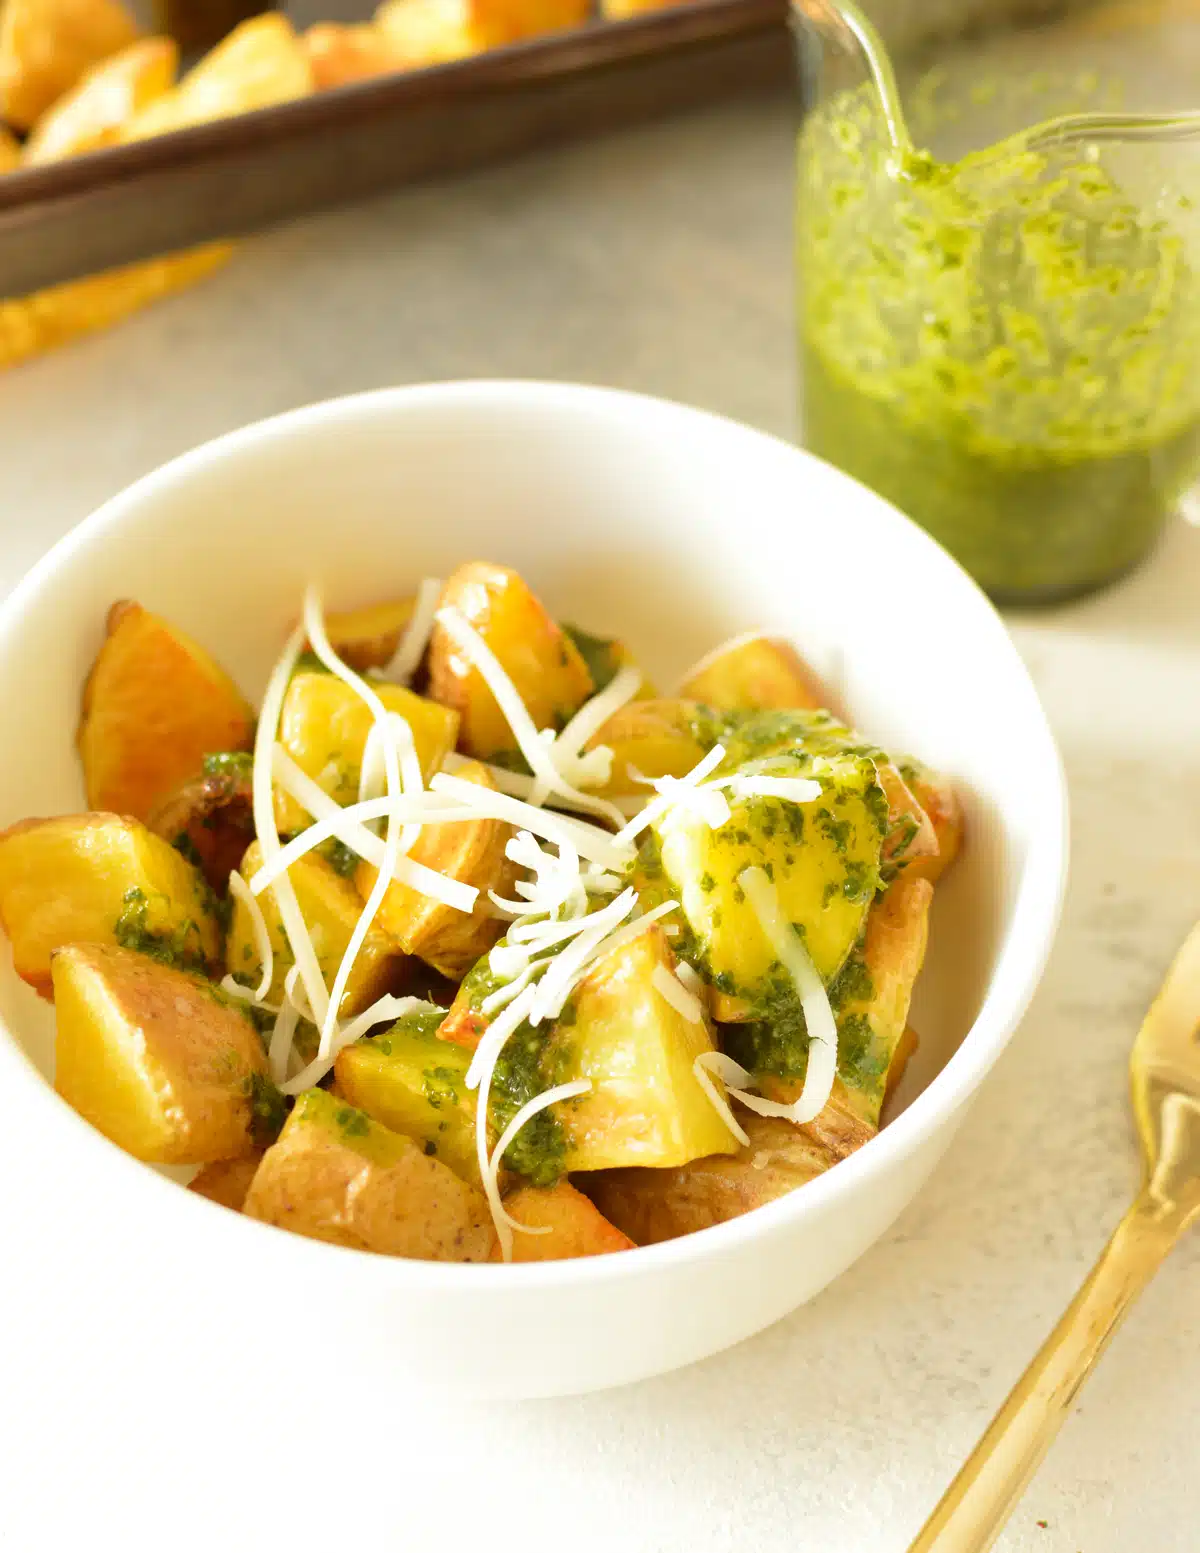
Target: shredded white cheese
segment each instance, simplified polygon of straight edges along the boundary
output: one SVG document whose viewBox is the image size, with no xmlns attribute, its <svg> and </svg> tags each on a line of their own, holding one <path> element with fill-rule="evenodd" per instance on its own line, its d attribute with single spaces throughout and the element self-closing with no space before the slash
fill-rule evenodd
<svg viewBox="0 0 1200 1553">
<path fill-rule="evenodd" d="M 727 1085 L 731 1082 L 745 1082 L 750 1076 L 734 1061 L 717 1050 L 699 1053 L 693 1062 L 693 1071 L 697 1081 L 715 1110 L 737 1140 L 743 1146 L 748 1146 L 749 1138 L 732 1111 L 725 1093 L 718 1089 L 712 1078 L 714 1073 Z"/>
<path fill-rule="evenodd" d="M 499 1174 L 504 1154 L 526 1124 L 538 1113 L 558 1103 L 575 1098 L 592 1090 L 592 1080 L 584 1079 L 560 1085 L 542 1092 L 519 1109 L 501 1135 L 491 1154 L 484 1184 L 504 1261 L 511 1261 L 512 1251 L 511 1230 L 538 1235 L 551 1233 L 551 1226 L 531 1226 L 514 1219 L 504 1207 L 499 1190 Z"/>
<path fill-rule="evenodd" d="M 826 989 L 800 937 L 783 914 L 775 888 L 761 866 L 744 869 L 737 878 L 774 953 L 791 978 L 801 1002 L 809 1038 L 808 1062 L 802 1094 L 792 1105 L 785 1106 L 758 1098 L 751 1108 L 764 1115 L 783 1115 L 799 1124 L 813 1120 L 829 1100 L 836 1075 L 838 1044 L 837 1026 Z"/>
<path fill-rule="evenodd" d="M 643 779 L 659 794 L 621 829 L 613 839 L 615 846 L 626 846 L 673 804 L 694 804 L 696 790 L 721 762 L 725 755 L 725 748 L 718 743 L 682 778 L 665 777 L 654 779 Z M 728 803 L 719 792 L 711 792 L 717 806 L 708 805 L 703 816 L 710 824 L 723 804 L 725 820 L 729 818 Z"/>
<path fill-rule="evenodd" d="M 728 779 L 728 788 L 736 798 L 775 797 L 799 804 L 813 802 L 821 797 L 823 789 L 818 781 L 805 778 L 774 777 L 767 775 L 735 776 Z"/>
<path fill-rule="evenodd" d="M 537 985 L 529 1016 L 530 1023 L 536 1025 L 549 1018 L 556 1018 L 586 967 L 615 929 L 620 926 L 635 908 L 637 892 L 631 887 L 622 892 L 610 905 L 581 919 L 581 930 L 576 932 L 572 941 L 555 956 Z"/>
<path fill-rule="evenodd" d="M 249 1003 L 268 1012 L 275 1013 L 279 1011 L 278 1006 L 259 997 L 256 991 L 236 981 L 231 974 L 226 974 L 220 983 L 221 989 L 235 999 Z"/>
<path fill-rule="evenodd" d="M 413 612 L 392 656 L 382 671 L 382 677 L 392 682 L 408 684 L 423 658 L 435 622 L 437 607 L 443 585 L 441 579 L 425 578 L 419 586 Z"/>
<path fill-rule="evenodd" d="M 434 1007 L 425 1000 L 413 997 L 385 995 L 339 1028 L 330 1051 L 324 1055 L 320 1054 L 296 1074 L 279 1085 L 284 1094 L 296 1094 L 319 1083 L 332 1068 L 340 1052 L 363 1036 L 377 1024 L 398 1019 L 418 1010 L 425 1010 Z"/>
<path fill-rule="evenodd" d="M 442 772 L 432 778 L 430 785 L 432 793 L 457 801 L 480 814 L 503 820 L 558 844 L 564 842 L 576 848 L 581 856 L 617 872 L 623 872 L 633 861 L 634 851 L 599 826 L 526 803 L 509 795 L 488 790 L 479 785 Z"/>
<path fill-rule="evenodd" d="M 654 969 L 651 976 L 652 985 L 672 1008 L 691 1023 L 701 1023 L 703 1018 L 702 1005 L 696 996 L 682 984 L 666 966 L 659 964 Z"/>
<path fill-rule="evenodd" d="M 252 935 L 262 968 L 260 981 L 252 996 L 252 1001 L 260 1003 L 265 999 L 272 983 L 274 972 L 274 952 L 266 922 L 259 904 L 239 872 L 234 871 L 229 875 L 228 888 L 230 896 L 246 910 L 250 920 Z"/>
<path fill-rule="evenodd" d="M 286 1083 L 295 1034 L 300 1018 L 299 1010 L 290 999 L 285 999 L 273 1026 L 268 1048 L 268 1063 L 273 1080 L 278 1086 Z"/>
</svg>

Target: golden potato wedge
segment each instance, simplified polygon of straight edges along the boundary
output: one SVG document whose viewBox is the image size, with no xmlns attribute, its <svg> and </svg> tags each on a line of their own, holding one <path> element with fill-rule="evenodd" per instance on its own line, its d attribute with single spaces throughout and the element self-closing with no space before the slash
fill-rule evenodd
<svg viewBox="0 0 1200 1553">
<path fill-rule="evenodd" d="M 390 48 L 411 68 L 448 62 L 479 53 L 491 45 L 478 19 L 474 0 L 384 0 L 375 13 L 374 22 Z"/>
<path fill-rule="evenodd" d="M 589 19 L 591 11 L 590 0 L 474 0 L 473 10 L 479 26 L 490 46 L 500 45 L 582 24 Z"/>
<path fill-rule="evenodd" d="M 460 980 L 501 935 L 504 924 L 492 911 L 488 890 L 508 899 L 520 870 L 505 854 L 506 845 L 515 833 L 512 826 L 502 821 L 481 817 L 462 823 L 424 825 L 409 854 L 410 859 L 480 891 L 475 909 L 470 915 L 440 903 L 399 880 L 389 883 L 377 921 L 409 954 L 418 956 L 451 980 Z M 470 762 L 455 774 L 460 778 L 494 790 L 494 783 L 484 765 Z M 365 860 L 358 865 L 354 883 L 365 900 L 375 883 L 379 871 Z"/>
<path fill-rule="evenodd" d="M 412 1137 L 461 1177 L 480 1186 L 475 1133 L 475 1094 L 464 1085 L 471 1053 L 437 1036 L 437 1021 L 444 1010 L 434 1008 L 431 1016 L 420 1013 L 403 1016 L 391 1029 L 342 1049 L 335 1062 L 335 1081 L 341 1097 L 393 1131 Z"/>
<path fill-rule="evenodd" d="M 512 680 L 537 729 L 561 728 L 592 693 L 593 681 L 578 650 L 514 570 L 475 561 L 459 568 L 445 584 L 439 607 L 455 609 L 474 627 Z M 464 752 L 483 760 L 518 748 L 507 721 L 482 676 L 439 623 L 432 633 L 429 654 L 429 695 L 460 714 L 459 745 Z"/>
<path fill-rule="evenodd" d="M 120 602 L 109 611 L 107 636 L 86 682 L 78 738 L 89 806 L 146 819 L 160 803 L 200 769 L 205 753 L 246 749 L 253 738 L 254 712 L 232 680 L 208 653 L 180 630 L 135 603 Z"/>
<path fill-rule="evenodd" d="M 372 667 L 382 668 L 391 660 L 412 617 L 416 602 L 415 596 L 344 612 L 331 612 L 325 616 L 326 633 L 332 647 L 345 662 L 361 673 Z"/>
<path fill-rule="evenodd" d="M 588 750 L 603 745 L 613 749 L 613 762 L 609 784 L 596 791 L 606 797 L 646 796 L 650 789 L 636 777 L 684 776 L 703 758 L 706 750 L 693 726 L 693 718 L 699 709 L 696 703 L 677 699 L 639 700 L 628 704 L 607 721 L 587 743 Z"/>
<path fill-rule="evenodd" d="M 194 970 L 219 963 L 220 937 L 210 893 L 199 871 L 172 847 L 135 820 L 111 814 L 91 813 L 85 815 L 25 820 L 0 833 L 0 919 L 12 944 L 14 969 L 43 995 L 50 995 L 52 952 L 70 943 L 118 944 Z"/>
<path fill-rule="evenodd" d="M 896 1047 L 887 1075 L 884 1098 L 885 1106 L 891 1098 L 902 1081 L 909 1062 L 919 1048 L 919 1036 L 910 1024 L 905 1029 L 901 1038 Z"/>
<path fill-rule="evenodd" d="M 252 1020 L 205 979 L 174 969 L 131 950 L 100 944 L 69 944 L 53 952 L 52 973 L 56 1007 L 56 1091 L 109 1139 L 137 1158 L 158 1163 L 197 1164 L 250 1154 L 272 1114 L 281 1123 L 283 1101 L 269 1081 L 263 1045 Z"/>
<path fill-rule="evenodd" d="M 158 36 L 140 39 L 92 68 L 38 120 L 24 146 L 23 162 L 35 165 L 90 151 L 115 143 L 127 123 L 140 111 L 169 90 L 175 79 L 180 51 L 172 38 Z"/>
<path fill-rule="evenodd" d="M 252 756 L 246 752 L 219 752 L 204 757 L 200 774 L 178 788 L 153 810 L 147 821 L 148 828 L 180 850 L 201 868 L 210 887 L 219 895 L 225 894 L 230 873 L 237 869 L 255 835 L 252 805 Z"/>
<path fill-rule="evenodd" d="M 741 636 L 715 649 L 690 670 L 679 691 L 680 696 L 720 710 L 771 710 L 818 709 L 829 705 L 828 693 L 818 677 L 786 639 L 763 635 Z"/>
<path fill-rule="evenodd" d="M 190 1182 L 187 1189 L 236 1212 L 241 1212 L 252 1181 L 266 1151 L 257 1149 L 238 1159 L 218 1161 L 205 1165 Z"/>
<path fill-rule="evenodd" d="M 266 1152 L 243 1206 L 246 1215 L 315 1239 L 389 1255 L 444 1261 L 478 1262 L 488 1260 L 496 1239 L 485 1197 L 409 1137 L 391 1131 L 323 1090 L 308 1090 L 300 1096 L 277 1142 Z"/>
<path fill-rule="evenodd" d="M 22 148 L 16 137 L 2 125 L 0 125 L 0 174 L 13 170 L 20 165 L 22 157 Z"/>
<path fill-rule="evenodd" d="M 964 817 L 961 803 L 950 779 L 915 762 L 902 762 L 904 779 L 932 825 L 937 843 L 937 853 L 914 860 L 908 871 L 917 873 L 935 883 L 953 862 L 961 849 L 964 830 Z"/>
<path fill-rule="evenodd" d="M 548 1234 L 513 1233 L 512 1262 L 527 1262 L 565 1259 L 633 1249 L 634 1241 L 606 1220 L 590 1200 L 564 1180 L 549 1188 L 526 1186 L 518 1188 L 506 1196 L 505 1206 L 514 1219 L 532 1229 L 548 1229 Z M 503 1259 L 498 1245 L 491 1255 L 494 1262 Z"/>
<path fill-rule="evenodd" d="M 292 677 L 282 708 L 279 739 L 297 764 L 341 805 L 357 800 L 363 753 L 374 720 L 369 707 L 353 689 L 331 673 L 303 670 Z M 457 715 L 448 708 L 398 685 L 378 684 L 374 688 L 386 710 L 400 714 L 409 722 L 425 782 L 439 769 L 454 745 L 458 727 Z M 303 829 L 307 821 L 306 810 L 289 795 L 276 793 L 276 820 L 283 834 Z"/>
<path fill-rule="evenodd" d="M 0 11 L 0 117 L 16 128 L 26 130 L 77 82 L 90 67 L 129 45 L 139 32 L 132 16 L 117 0 L 6 0 Z"/>
<path fill-rule="evenodd" d="M 331 987 L 364 905 L 352 883 L 337 872 L 324 858 L 311 851 L 292 865 L 288 872 L 327 988 Z M 349 978 L 339 1013 L 344 1017 L 363 1010 L 380 997 L 397 990 L 404 980 L 406 962 L 398 944 L 375 923 L 368 931 Z M 231 975 L 248 986 L 256 985 L 263 971 L 249 911 L 241 900 L 234 901 L 226 944 L 226 962 Z M 274 972 L 268 1001 L 278 1001 L 283 995 L 284 979 L 295 960 L 271 888 L 257 897 L 273 947 Z M 262 852 L 257 840 L 247 850 L 239 871 L 248 882 L 262 865 Z"/>
<path fill-rule="evenodd" d="M 631 1168 L 605 1172 L 576 1179 L 607 1220 L 641 1246 L 671 1239 L 736 1217 L 801 1187 L 859 1148 L 874 1135 L 874 1129 L 832 1101 L 814 1122 L 800 1127 L 784 1119 L 759 1117 L 735 1105 L 736 1113 L 751 1142 L 731 1156 L 721 1155 L 698 1159 L 672 1169 Z"/>
<path fill-rule="evenodd" d="M 319 23 L 307 29 L 300 39 L 310 62 L 315 90 L 324 90 L 408 68 L 407 61 L 385 32 L 373 23 L 355 24 Z"/>
<path fill-rule="evenodd" d="M 287 18 L 275 10 L 245 20 L 193 67 L 173 89 L 147 106 L 128 123 L 121 139 L 136 140 L 303 97 L 313 90 L 313 75 L 308 55 Z"/>
<path fill-rule="evenodd" d="M 134 312 L 203 279 L 227 261 L 234 250 L 227 243 L 212 243 L 170 256 L 113 269 L 38 291 L 28 296 L 0 302 L 0 370 L 67 343 L 80 336 L 115 324 Z"/>
</svg>

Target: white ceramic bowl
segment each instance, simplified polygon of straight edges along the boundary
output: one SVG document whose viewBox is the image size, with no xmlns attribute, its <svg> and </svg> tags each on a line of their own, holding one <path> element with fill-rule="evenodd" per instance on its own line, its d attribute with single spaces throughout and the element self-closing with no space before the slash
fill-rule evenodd
<svg viewBox="0 0 1200 1553">
<path fill-rule="evenodd" d="M 113 1341 L 135 1340 L 139 1308 L 176 1311 L 179 1334 L 220 1376 L 261 1372 L 263 1331 L 250 1312 L 269 1312 L 273 1353 L 307 1355 L 336 1335 L 337 1365 L 381 1385 L 429 1385 L 448 1395 L 515 1397 L 589 1390 L 648 1376 L 712 1353 L 763 1328 L 826 1286 L 884 1231 L 928 1176 L 1029 1002 L 1053 939 L 1064 880 L 1066 813 L 1061 764 L 1033 687 L 999 619 L 966 575 L 922 532 L 861 486 L 791 446 L 708 414 L 628 394 L 548 384 L 466 383 L 393 390 L 329 402 L 248 428 L 182 457 L 116 497 L 66 538 L 23 582 L 0 612 L 0 722 L 9 754 L 0 772 L 0 823 L 83 807 L 74 737 L 81 687 L 112 600 L 133 595 L 203 641 L 256 697 L 310 577 L 323 580 L 331 608 L 386 598 L 479 555 L 517 566 L 559 616 L 625 638 L 663 686 L 721 638 L 755 626 L 790 635 L 819 668 L 836 676 L 857 723 L 874 738 L 950 771 L 962 786 L 969 824 L 966 852 L 937 894 L 929 954 L 912 1017 L 923 1038 L 896 1117 L 870 1145 L 803 1190 L 731 1224 L 623 1256 L 513 1267 L 439 1265 L 378 1257 L 313 1242 L 244 1219 L 192 1195 L 108 1143 L 52 1093 L 52 1014 L 5 966 L 0 976 L 0 1091 L 32 1140 L 26 1189 L 43 1193 L 46 1225 L 75 1248 L 74 1277 L 111 1313 Z"/>
</svg>

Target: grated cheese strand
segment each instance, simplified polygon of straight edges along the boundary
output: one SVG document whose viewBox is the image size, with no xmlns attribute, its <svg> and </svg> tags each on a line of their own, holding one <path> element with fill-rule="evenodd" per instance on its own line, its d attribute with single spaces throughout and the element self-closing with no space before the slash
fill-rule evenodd
<svg viewBox="0 0 1200 1553">
<path fill-rule="evenodd" d="M 296 1031 L 300 1017 L 299 1010 L 290 999 L 285 999 L 273 1026 L 268 1048 L 268 1063 L 272 1078 L 278 1086 L 286 1081 Z"/>
<path fill-rule="evenodd" d="M 619 826 L 624 817 L 612 804 L 583 792 L 569 783 L 556 766 L 552 754 L 553 729 L 550 743 L 540 735 L 510 677 L 481 636 L 457 609 L 450 606 L 438 609 L 436 619 L 483 678 L 506 719 L 535 778 L 534 803 L 538 806 L 538 786 L 569 801 L 574 807 L 604 818 Z"/>
<path fill-rule="evenodd" d="M 511 1002 L 536 976 L 541 974 L 550 962 L 546 959 L 531 962 L 516 974 L 512 980 L 486 997 L 480 1005 L 480 1012 L 486 1016 L 491 1015 Z"/>
<path fill-rule="evenodd" d="M 621 845 L 610 833 L 591 823 L 531 805 L 509 795 L 490 791 L 476 784 L 443 772 L 432 777 L 430 788 L 433 793 L 458 801 L 480 814 L 503 820 L 558 844 L 564 842 L 575 847 L 581 856 L 617 872 L 624 872 L 633 862 L 633 850 Z"/>
<path fill-rule="evenodd" d="M 690 771 L 680 778 L 647 779 L 659 794 L 621 829 L 613 839 L 617 846 L 627 845 L 644 829 L 652 823 L 675 802 L 679 801 L 681 789 L 696 787 L 715 770 L 725 756 L 725 748 L 717 743 Z M 670 783 L 669 789 L 659 785 Z"/>
<path fill-rule="evenodd" d="M 305 637 L 303 626 L 299 626 L 291 634 L 270 676 L 261 706 L 255 737 L 252 772 L 252 795 L 255 830 L 266 869 L 271 867 L 281 850 L 274 814 L 273 783 L 273 757 L 284 697 Z M 283 872 L 271 884 L 285 934 L 312 1008 L 321 1019 L 328 1010 L 328 994 L 313 944 L 289 878 Z"/>
<path fill-rule="evenodd" d="M 529 1014 L 530 1023 L 536 1026 L 545 1019 L 557 1017 L 584 970 L 614 930 L 622 924 L 636 906 L 637 892 L 630 886 L 608 906 L 582 919 L 584 929 L 554 957 L 548 969 L 537 985 L 535 998 Z"/>
<path fill-rule="evenodd" d="M 438 603 L 443 587 L 442 580 L 434 578 L 425 578 L 419 585 L 413 612 L 392 656 L 382 671 L 382 678 L 397 683 L 408 684 L 423 658 L 435 621 Z"/>
<path fill-rule="evenodd" d="M 266 922 L 259 904 L 241 874 L 235 870 L 229 875 L 228 888 L 230 896 L 245 908 L 250 918 L 252 934 L 262 968 L 261 980 L 251 996 L 254 1002 L 261 1003 L 269 991 L 274 975 L 274 952 Z"/>
<path fill-rule="evenodd" d="M 528 1011 L 535 989 L 528 986 L 486 1030 L 473 1057 L 465 1078 L 466 1087 L 477 1090 L 475 1122 L 475 1137 L 478 1168 L 502 1252 L 506 1260 L 511 1259 L 511 1230 L 507 1223 L 496 1178 L 492 1172 L 488 1141 L 489 1100 L 493 1072 L 504 1045 L 522 1023 Z"/>
<path fill-rule="evenodd" d="M 809 1036 L 808 1062 L 802 1093 L 792 1105 L 766 1110 L 779 1104 L 761 1099 L 751 1107 L 763 1115 L 785 1115 L 800 1125 L 814 1119 L 829 1100 L 836 1075 L 839 1034 L 827 991 L 799 935 L 783 914 L 775 888 L 761 866 L 744 869 L 737 877 L 772 949 L 791 978 L 800 999 Z"/>
<path fill-rule="evenodd" d="M 524 1020 L 536 991 L 535 987 L 527 987 L 518 996 L 486 1029 L 473 1055 L 464 1080 L 465 1086 L 470 1089 L 479 1088 L 494 1066 L 495 1059 L 506 1040 Z"/>
<path fill-rule="evenodd" d="M 593 1088 L 590 1078 L 567 1083 L 542 1092 L 519 1109 L 505 1129 L 493 1150 L 488 1165 L 488 1181 L 484 1184 L 490 1205 L 494 1201 L 493 1216 L 504 1260 L 511 1261 L 512 1249 L 511 1234 L 506 1241 L 501 1231 L 501 1220 L 508 1229 L 529 1234 L 542 1235 L 552 1233 L 552 1226 L 531 1226 L 513 1218 L 504 1207 L 499 1191 L 499 1173 L 505 1153 L 520 1132 L 534 1116 L 553 1105 L 580 1096 Z"/>
<path fill-rule="evenodd" d="M 751 1077 L 741 1066 L 721 1052 L 715 1050 L 699 1053 L 693 1063 L 693 1072 L 697 1081 L 717 1113 L 739 1143 L 744 1147 L 749 1145 L 749 1137 L 733 1113 L 726 1096 L 715 1085 L 712 1075 L 716 1074 L 727 1086 L 732 1082 L 745 1082 Z"/>
<path fill-rule="evenodd" d="M 674 1010 L 691 1023 L 701 1023 L 703 1018 L 703 1009 L 699 999 L 681 983 L 673 973 L 665 965 L 659 964 L 654 969 L 651 975 L 651 983 L 654 988 Z"/>
<path fill-rule="evenodd" d="M 776 797 L 798 804 L 808 803 L 820 798 L 823 790 L 819 782 L 805 778 L 773 777 L 766 774 L 745 777 L 735 776 L 728 780 L 729 788 L 737 798 Z"/>
<path fill-rule="evenodd" d="M 232 974 L 227 974 L 222 979 L 220 986 L 222 990 L 235 999 L 249 1003 L 267 1012 L 276 1013 L 280 1010 L 278 1006 L 258 997 L 256 991 L 235 980 Z"/>
<path fill-rule="evenodd" d="M 283 1093 L 293 1095 L 318 1084 L 332 1068 L 340 1052 L 361 1038 L 375 1025 L 389 1020 L 393 1021 L 415 1011 L 428 1009 L 435 1006 L 422 999 L 408 996 L 403 997 L 387 994 L 339 1028 L 331 1051 L 324 1056 L 320 1054 L 292 1077 L 279 1085 Z"/>
</svg>

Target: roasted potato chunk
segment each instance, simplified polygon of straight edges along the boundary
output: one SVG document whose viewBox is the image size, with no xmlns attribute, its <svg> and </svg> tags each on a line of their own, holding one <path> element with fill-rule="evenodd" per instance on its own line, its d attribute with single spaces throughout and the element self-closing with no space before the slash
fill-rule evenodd
<svg viewBox="0 0 1200 1553">
<path fill-rule="evenodd" d="M 473 10 L 490 47 L 500 45 L 582 24 L 590 17 L 590 0 L 474 0 Z"/>
<path fill-rule="evenodd" d="M 11 942 L 16 973 L 47 997 L 51 993 L 51 953 L 70 943 L 120 944 L 196 970 L 218 963 L 220 938 L 210 893 L 199 871 L 175 850 L 136 821 L 111 814 L 89 814 L 23 821 L 0 833 L 0 919 Z"/>
<path fill-rule="evenodd" d="M 605 797 L 648 796 L 648 787 L 638 777 L 684 776 L 699 763 L 707 749 L 694 727 L 694 719 L 699 710 L 697 703 L 675 699 L 633 701 L 611 717 L 586 744 L 588 750 L 604 745 L 613 751 L 612 771 L 608 785 L 596 791 Z"/>
<path fill-rule="evenodd" d="M 693 667 L 679 690 L 681 696 L 720 710 L 816 709 L 830 705 L 827 692 L 816 675 L 787 640 L 761 635 L 738 637 L 713 651 Z"/>
<path fill-rule="evenodd" d="M 406 68 L 407 61 L 381 28 L 372 23 L 347 25 L 322 22 L 309 28 L 300 39 L 308 56 L 316 90 L 325 90 Z"/>
<path fill-rule="evenodd" d="M 137 35 L 136 23 L 119 0 L 6 0 L 0 11 L 0 116 L 15 128 L 27 130 L 66 92 L 72 88 L 90 67 L 129 45 Z"/>
<path fill-rule="evenodd" d="M 311 852 L 291 865 L 289 876 L 327 988 L 331 988 L 364 904 L 350 881 L 339 874 L 325 859 Z M 358 1012 L 403 983 L 406 962 L 396 942 L 376 924 L 372 924 L 356 959 L 339 1009 L 342 1018 Z M 228 971 L 248 987 L 256 985 L 263 971 L 249 911 L 241 900 L 234 900 L 226 948 Z M 278 1001 L 283 995 L 285 977 L 295 961 L 271 887 L 257 897 L 271 940 L 274 964 L 269 1000 Z M 248 882 L 262 865 L 261 847 L 256 840 L 247 850 L 239 871 Z"/>
<path fill-rule="evenodd" d="M 243 1211 L 249 1216 L 318 1240 L 394 1256 L 444 1261 L 486 1261 L 496 1240 L 484 1193 L 465 1182 L 411 1138 L 391 1131 L 355 1108 L 321 1090 L 309 1090 L 298 1099 L 278 1141 L 266 1152 L 246 1199 Z"/>
<path fill-rule="evenodd" d="M 190 1182 L 187 1189 L 236 1212 L 241 1212 L 251 1184 L 264 1155 L 265 1150 L 258 1149 L 238 1159 L 218 1161 L 205 1165 Z"/>
<path fill-rule="evenodd" d="M 326 633 L 331 646 L 344 661 L 360 673 L 370 668 L 382 668 L 391 660 L 412 617 L 416 604 L 415 596 L 345 612 L 330 612 L 325 618 Z M 310 29 L 310 35 L 318 29 Z"/>
<path fill-rule="evenodd" d="M 932 826 L 936 838 L 937 850 L 935 854 L 917 858 L 908 869 L 935 883 L 957 857 L 962 845 L 964 820 L 961 803 L 949 778 L 909 759 L 901 763 L 903 777 Z"/>
<path fill-rule="evenodd" d="M 119 603 L 109 612 L 107 636 L 86 682 L 78 737 L 89 806 L 131 815 L 145 821 L 161 802 L 199 769 L 206 752 L 245 749 L 253 738 L 254 712 L 229 676 L 204 649 L 166 621 L 135 603 Z"/>
<path fill-rule="evenodd" d="M 357 800 L 363 755 L 373 719 L 369 706 L 338 677 L 324 672 L 301 671 L 292 678 L 281 712 L 280 742 L 299 766 L 341 805 Z M 453 749 L 458 726 L 455 712 L 397 685 L 377 684 L 374 688 L 387 711 L 401 714 L 410 726 L 425 781 L 440 768 L 447 754 Z M 301 830 L 306 822 L 306 810 L 288 795 L 276 793 L 276 819 L 283 833 Z"/>
<path fill-rule="evenodd" d="M 198 862 L 212 890 L 223 896 L 230 873 L 236 870 L 255 835 L 252 804 L 252 756 L 243 752 L 221 752 L 205 756 L 200 774 L 179 788 L 154 810 L 147 821 L 148 827 Z"/>
<path fill-rule="evenodd" d="M 56 1088 L 60 1095 L 109 1139 L 140 1160 L 186 1165 L 233 1158 L 250 1153 L 270 1110 L 282 1111 L 282 1101 L 269 1083 L 262 1043 L 250 1017 L 224 999 L 212 984 L 130 950 L 99 944 L 71 944 L 54 951 L 52 969 L 56 1008 Z"/>
<path fill-rule="evenodd" d="M 520 870 L 506 857 L 505 848 L 514 834 L 511 824 L 481 816 L 462 823 L 425 824 L 408 857 L 450 878 L 480 890 L 475 910 L 469 914 L 438 902 L 399 880 L 389 883 L 378 916 L 379 926 L 392 935 L 407 953 L 418 956 L 451 980 L 460 980 L 501 935 L 504 924 L 491 912 L 488 890 L 508 898 Z M 354 880 L 363 899 L 369 895 L 379 871 L 365 860 L 359 864 Z M 487 788 L 495 788 L 485 766 L 472 763 L 455 774 Z"/>
<path fill-rule="evenodd" d="M 550 1188 L 520 1186 L 506 1197 L 505 1207 L 519 1223 L 533 1229 L 546 1229 L 551 1233 L 528 1234 L 517 1231 L 513 1236 L 512 1262 L 527 1262 L 566 1259 L 632 1249 L 635 1242 L 605 1219 L 589 1199 L 564 1180 Z M 499 1246 L 492 1253 L 492 1261 L 503 1260 Z"/>
<path fill-rule="evenodd" d="M 37 123 L 24 146 L 23 160 L 29 164 L 43 163 L 91 151 L 116 142 L 124 128 L 139 111 L 171 89 L 178 65 L 178 47 L 171 37 L 142 38 L 89 70 Z"/>
<path fill-rule="evenodd" d="M 445 1011 L 431 1005 L 431 1012 L 405 1015 L 391 1029 L 343 1048 L 335 1062 L 335 1079 L 339 1095 L 383 1125 L 416 1140 L 462 1178 L 480 1185 L 475 1136 L 476 1097 L 464 1084 L 471 1053 L 438 1037 L 437 1028 Z"/>
<path fill-rule="evenodd" d="M 736 1106 L 737 1116 L 751 1141 L 731 1156 L 721 1155 L 698 1159 L 674 1169 L 622 1169 L 579 1178 L 578 1182 L 607 1219 L 640 1246 L 671 1239 L 736 1217 L 801 1187 L 859 1148 L 874 1135 L 874 1129 L 832 1101 L 812 1123 L 799 1127 L 784 1119 L 759 1117 Z"/>
<path fill-rule="evenodd" d="M 274 10 L 243 22 L 194 66 L 174 88 L 151 103 L 127 125 L 122 139 L 135 140 L 258 109 L 307 95 L 314 88 L 310 60 L 288 19 Z"/>
<path fill-rule="evenodd" d="M 472 625 L 507 672 L 538 730 L 562 727 L 593 691 L 593 681 L 577 648 L 514 570 L 476 561 L 459 568 L 445 584 L 439 607 L 453 607 Z M 440 623 L 432 633 L 429 654 L 430 696 L 460 714 L 459 742 L 461 750 L 482 760 L 517 749 L 509 724 L 484 680 Z"/>
<path fill-rule="evenodd" d="M 386 0 L 375 13 L 375 24 L 393 49 L 409 68 L 448 62 L 478 53 L 491 45 L 480 23 L 472 0 Z"/>
<path fill-rule="evenodd" d="M 886 873 L 909 869 L 919 862 L 930 863 L 938 858 L 939 844 L 934 826 L 894 764 L 880 760 L 876 764 L 879 782 L 888 801 L 888 816 L 889 828 L 882 847 L 882 861 Z"/>
</svg>

